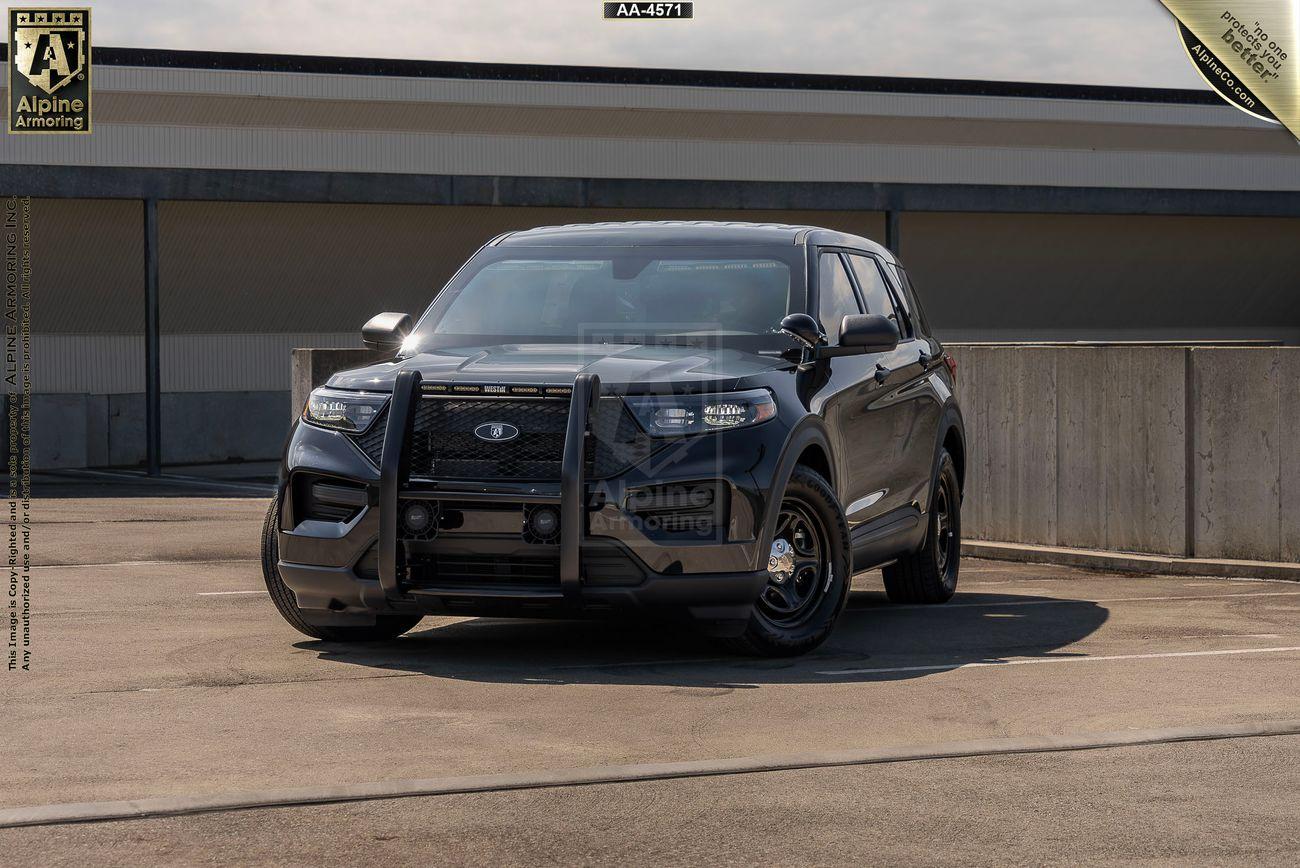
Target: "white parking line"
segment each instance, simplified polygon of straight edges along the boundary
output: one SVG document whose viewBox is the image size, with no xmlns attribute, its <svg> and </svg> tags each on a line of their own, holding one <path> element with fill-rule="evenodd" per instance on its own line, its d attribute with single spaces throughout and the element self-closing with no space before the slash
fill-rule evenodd
<svg viewBox="0 0 1300 868">
<path fill-rule="evenodd" d="M 261 559 L 255 558 L 230 557 L 226 558 L 179 560 L 147 560 L 100 562 L 75 562 L 44 564 L 33 564 L 31 569 L 63 569 L 71 567 L 85 568 L 94 567 L 172 566 L 197 565 L 213 564 L 218 565 L 229 565 L 247 563 L 258 563 Z"/>
<path fill-rule="evenodd" d="M 266 594 L 267 590 L 242 590 L 226 591 L 204 592 L 198 592 L 197 596 L 213 596 L 236 595 L 261 594 Z"/>
<path fill-rule="evenodd" d="M 925 604 L 910 604 L 855 610 L 859 612 L 872 612 L 881 613 L 900 610 L 919 609 L 936 612 L 957 608 L 975 608 L 1042 605 L 1119 603 L 1126 602 L 1187 601 L 1199 601 L 1234 598 L 1291 596 L 1300 596 L 1300 591 L 1280 591 L 1276 592 L 1250 592 L 1207 595 L 1186 595 L 1088 599 L 1052 599 L 1009 600 L 978 602 L 949 602 L 938 606 Z"/>
<path fill-rule="evenodd" d="M 834 670 L 817 670 L 816 675 L 848 675 L 955 670 L 959 669 L 1024 665 L 1114 661 L 1172 658 L 1217 656 L 1300 651 L 1300 646 L 1275 647 L 1202 651 L 1166 652 L 1139 654 L 1030 658 L 998 661 L 892 667 L 846 669 Z"/>
<path fill-rule="evenodd" d="M 1216 639 L 1239 638 L 1250 638 L 1273 639 L 1282 638 L 1282 634 L 1274 633 L 1245 633 L 1241 634 L 1220 634 L 1216 635 L 1196 634 L 1191 634 L 1180 636 L 1181 639 L 1202 639 L 1211 638 Z"/>
</svg>

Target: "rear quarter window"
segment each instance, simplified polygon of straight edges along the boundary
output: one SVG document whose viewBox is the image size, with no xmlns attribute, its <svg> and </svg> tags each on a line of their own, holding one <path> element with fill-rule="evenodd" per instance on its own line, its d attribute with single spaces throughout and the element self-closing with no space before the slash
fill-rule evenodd
<svg viewBox="0 0 1300 868">
<path fill-rule="evenodd" d="M 889 265 L 893 270 L 902 291 L 901 296 L 902 303 L 914 322 L 918 325 L 920 332 L 928 336 L 933 334 L 932 328 L 913 286 L 905 270 L 895 262 Z"/>
</svg>

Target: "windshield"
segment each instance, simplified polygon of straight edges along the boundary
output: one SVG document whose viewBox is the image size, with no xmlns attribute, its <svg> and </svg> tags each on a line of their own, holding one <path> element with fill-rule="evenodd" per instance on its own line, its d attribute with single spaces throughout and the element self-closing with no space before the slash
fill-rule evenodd
<svg viewBox="0 0 1300 868">
<path fill-rule="evenodd" d="M 487 248 L 468 263 L 431 305 L 406 346 L 409 351 L 468 344 L 516 342 L 613 343 L 772 343 L 787 312 L 804 309 L 802 249 L 790 247 L 663 247 Z"/>
</svg>

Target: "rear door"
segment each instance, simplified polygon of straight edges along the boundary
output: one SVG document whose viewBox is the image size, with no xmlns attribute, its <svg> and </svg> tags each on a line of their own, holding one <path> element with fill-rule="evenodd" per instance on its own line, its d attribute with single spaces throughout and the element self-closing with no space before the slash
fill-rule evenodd
<svg viewBox="0 0 1300 868">
<path fill-rule="evenodd" d="M 873 255 L 849 251 L 845 257 L 851 264 L 856 282 L 867 312 L 888 317 L 899 327 L 900 341 L 894 351 L 872 357 L 885 369 L 883 387 L 873 402 L 882 421 L 879 448 L 889 455 L 885 493 L 878 503 L 880 514 L 914 504 L 924 510 L 928 501 L 935 441 L 942 408 L 929 381 L 929 370 L 940 360 L 932 358 L 930 345 L 919 332 L 900 299 L 902 294 L 888 280 L 881 262 Z"/>
</svg>

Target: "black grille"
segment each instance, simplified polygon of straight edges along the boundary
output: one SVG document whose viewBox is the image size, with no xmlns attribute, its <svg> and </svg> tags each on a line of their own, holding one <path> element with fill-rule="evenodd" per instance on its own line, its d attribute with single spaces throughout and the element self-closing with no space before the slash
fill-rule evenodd
<svg viewBox="0 0 1300 868">
<path fill-rule="evenodd" d="M 355 438 L 357 444 L 376 466 L 380 466 L 383 450 L 383 445 L 386 434 L 388 412 L 386 407 L 365 433 Z"/>
<path fill-rule="evenodd" d="M 444 554 L 437 554 L 412 561 L 410 568 L 411 577 L 416 586 L 447 588 L 488 586 L 559 587 L 559 557 Z"/>
<path fill-rule="evenodd" d="M 655 441 L 642 432 L 634 418 L 621 399 L 613 397 L 599 399 L 590 421 L 593 437 L 587 442 L 586 459 L 586 474 L 593 478 L 605 478 L 615 475 L 644 460 L 654 451 Z"/>
<path fill-rule="evenodd" d="M 417 406 L 409 442 L 411 477 L 480 480 L 559 481 L 569 406 L 568 400 L 539 399 L 527 400 L 452 398 L 421 398 Z M 650 456 L 656 442 L 642 432 L 620 398 L 600 398 L 592 412 L 591 425 L 593 436 L 586 444 L 586 474 L 591 478 L 607 478 Z M 366 433 L 356 438 L 357 444 L 378 467 L 381 461 L 387 418 L 387 410 Z M 520 436 L 505 442 L 489 442 L 476 437 L 473 429 L 488 422 L 503 422 L 519 428 Z"/>
<path fill-rule="evenodd" d="M 462 399 L 427 398 L 417 405 L 409 448 L 411 476 L 462 479 L 506 479 L 559 481 L 569 402 L 544 400 Z M 475 429 L 489 422 L 501 422 L 518 428 L 518 436 L 506 442 L 485 441 L 474 434 Z"/>
</svg>

